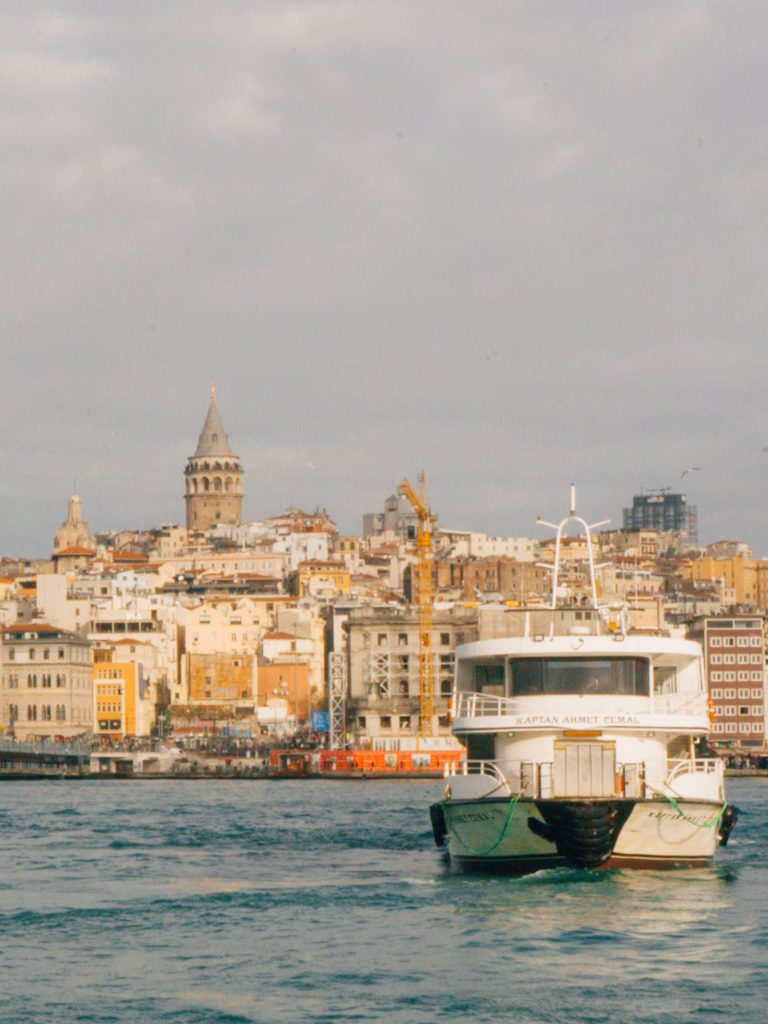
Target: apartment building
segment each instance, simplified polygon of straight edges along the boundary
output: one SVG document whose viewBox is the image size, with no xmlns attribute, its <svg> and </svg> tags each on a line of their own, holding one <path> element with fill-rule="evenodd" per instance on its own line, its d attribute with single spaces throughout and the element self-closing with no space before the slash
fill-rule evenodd
<svg viewBox="0 0 768 1024">
<path fill-rule="evenodd" d="M 3 725 L 12 730 L 18 738 L 62 736 L 69 737 L 92 731 L 93 725 L 93 685 L 91 643 L 81 635 L 41 622 L 25 622 L 4 627 L 2 645 L 2 680 L 0 684 L 0 703 Z"/>
<path fill-rule="evenodd" d="M 765 742 L 765 658 L 764 619 L 758 616 L 738 617 L 704 617 L 696 622 L 689 632 L 691 637 L 703 645 L 706 678 L 713 717 L 710 739 L 718 745 L 733 748 L 761 749 Z"/>
<path fill-rule="evenodd" d="M 115 741 L 129 737 L 148 736 L 154 723 L 155 705 L 140 661 L 122 661 L 113 660 L 114 651 L 110 648 L 94 649 L 93 677 L 94 681 L 94 732 L 96 736 Z"/>
</svg>

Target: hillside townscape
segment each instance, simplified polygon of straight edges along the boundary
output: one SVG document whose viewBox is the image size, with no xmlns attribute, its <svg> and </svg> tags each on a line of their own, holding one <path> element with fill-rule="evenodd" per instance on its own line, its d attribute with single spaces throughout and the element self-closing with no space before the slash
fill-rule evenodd
<svg viewBox="0 0 768 1024">
<path fill-rule="evenodd" d="M 513 613 L 550 604 L 554 540 L 550 537 L 494 537 L 442 525 L 429 506 L 422 474 L 418 494 L 405 479 L 376 511 L 364 515 L 362 536 L 342 536 L 324 507 L 308 512 L 292 507 L 259 522 L 241 522 L 244 471 L 227 438 L 213 391 L 197 447 L 184 468 L 186 524 L 92 535 L 80 496 L 70 497 L 66 518 L 54 536 L 51 559 L 27 561 L 5 557 L 0 568 L 0 620 L 2 624 L 2 729 L 15 739 L 87 737 L 101 749 L 149 739 L 227 740 L 245 750 L 286 741 L 409 750 L 417 736 L 448 737 L 456 644 L 509 631 Z M 681 495 L 664 490 L 637 495 L 624 511 L 623 527 L 596 533 L 599 601 L 606 607 L 624 610 L 630 630 L 694 637 L 705 644 L 713 743 L 726 751 L 749 755 L 763 749 L 765 737 L 765 612 L 768 605 L 768 560 L 757 560 L 746 543 L 731 539 L 698 547 L 696 509 Z M 574 535 L 564 542 L 557 605 L 585 605 L 588 588 L 586 539 Z M 430 616 L 429 683 L 433 698 L 425 714 L 422 704 L 425 587 Z"/>
</svg>

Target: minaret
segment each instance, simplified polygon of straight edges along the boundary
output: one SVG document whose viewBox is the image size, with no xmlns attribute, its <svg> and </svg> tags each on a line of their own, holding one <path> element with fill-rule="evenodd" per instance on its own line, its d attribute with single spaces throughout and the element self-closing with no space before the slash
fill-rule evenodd
<svg viewBox="0 0 768 1024">
<path fill-rule="evenodd" d="M 195 453 L 188 460 L 185 471 L 186 483 L 186 524 L 188 530 L 206 530 L 220 523 L 234 524 L 241 521 L 243 471 L 238 457 L 233 455 L 215 403 L 215 387 L 211 385 L 210 404 Z"/>
</svg>

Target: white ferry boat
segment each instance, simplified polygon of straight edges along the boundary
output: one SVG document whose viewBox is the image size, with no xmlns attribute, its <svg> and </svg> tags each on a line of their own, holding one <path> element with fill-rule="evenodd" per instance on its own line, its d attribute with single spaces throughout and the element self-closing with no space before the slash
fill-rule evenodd
<svg viewBox="0 0 768 1024">
<path fill-rule="evenodd" d="M 697 756 L 697 747 L 710 730 L 700 645 L 687 640 L 627 633 L 624 610 L 599 605 L 590 528 L 575 512 L 573 489 L 570 514 L 556 528 L 551 607 L 534 611 L 509 610 L 510 636 L 464 644 L 457 649 L 453 733 L 466 748 L 466 757 L 447 771 L 443 800 L 430 808 L 436 843 L 447 846 L 452 862 L 461 867 L 522 874 L 549 867 L 608 868 L 659 868 L 705 865 L 728 839 L 737 811 L 724 800 L 724 763 L 718 758 Z M 576 525 L 585 531 L 590 586 L 585 603 L 567 606 L 560 583 L 563 530 Z"/>
</svg>

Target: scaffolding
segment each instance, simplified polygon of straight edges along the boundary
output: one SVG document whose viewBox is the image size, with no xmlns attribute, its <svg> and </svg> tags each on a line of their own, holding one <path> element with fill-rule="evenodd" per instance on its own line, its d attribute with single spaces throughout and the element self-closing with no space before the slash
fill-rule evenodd
<svg viewBox="0 0 768 1024">
<path fill-rule="evenodd" d="M 331 749 L 337 749 L 343 746 L 346 741 L 346 700 L 347 678 L 347 660 L 345 652 L 331 652 L 329 656 L 329 745 Z"/>
</svg>

